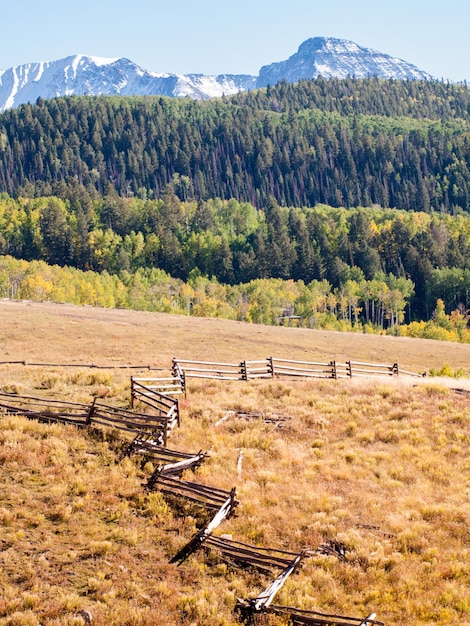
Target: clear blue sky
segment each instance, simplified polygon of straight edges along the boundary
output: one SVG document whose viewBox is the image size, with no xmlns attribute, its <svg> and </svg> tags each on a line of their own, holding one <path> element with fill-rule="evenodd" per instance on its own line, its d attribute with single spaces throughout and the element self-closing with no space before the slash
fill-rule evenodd
<svg viewBox="0 0 470 626">
<path fill-rule="evenodd" d="M 257 74 L 261 65 L 288 59 L 305 39 L 317 36 L 329 36 L 343 38 L 405 60 L 436 77 L 457 81 L 470 80 L 470 0 L 395 0 L 391 2 L 376 0 L 240 0 L 228 3 L 218 0 L 80 0 L 73 3 L 62 0 L 5 0 L 1 10 L 0 69 L 31 62 L 57 60 L 76 53 L 105 57 L 126 57 L 150 71 L 205 74 L 234 73 Z"/>
</svg>

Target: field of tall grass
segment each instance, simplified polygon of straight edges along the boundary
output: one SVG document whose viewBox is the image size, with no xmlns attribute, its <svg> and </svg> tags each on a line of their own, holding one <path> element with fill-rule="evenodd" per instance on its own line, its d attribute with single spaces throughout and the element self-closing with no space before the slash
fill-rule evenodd
<svg viewBox="0 0 470 626">
<path fill-rule="evenodd" d="M 470 393 L 457 393 L 439 379 L 401 379 L 226 382 L 190 379 L 187 397 L 181 400 L 182 425 L 172 433 L 168 447 L 186 452 L 209 451 L 209 457 L 189 479 L 228 490 L 236 486 L 239 503 L 235 514 L 217 530 L 245 543 L 294 551 L 316 548 L 328 538 L 344 543 L 348 553 L 345 562 L 330 556 L 307 557 L 276 598 L 276 604 L 361 617 L 373 612 L 388 625 L 470 625 L 470 428 L 469 419 Z M 191 537 L 208 516 L 196 508 L 172 503 L 143 487 L 154 468 L 141 457 L 122 458 L 123 441 L 116 433 L 42 423 L 0 414 L 0 626 L 78 626 L 90 619 L 98 626 L 234 626 L 239 623 L 233 609 L 238 598 L 256 597 L 275 577 L 226 563 L 217 553 L 199 549 L 180 567 L 168 562 Z M 0 303 L 0 361 L 36 362 L 50 365 L 0 364 L 0 392 L 84 401 L 96 396 L 123 407 L 129 404 L 129 370 L 55 367 L 55 363 L 143 364 L 168 369 L 172 356 L 233 361 L 272 355 L 292 358 L 351 359 L 398 363 L 413 372 L 448 366 L 468 370 L 470 347 L 388 337 L 348 335 L 141 313 L 28 303 Z M 286 624 L 279 618 L 271 617 L 265 624 Z"/>
</svg>

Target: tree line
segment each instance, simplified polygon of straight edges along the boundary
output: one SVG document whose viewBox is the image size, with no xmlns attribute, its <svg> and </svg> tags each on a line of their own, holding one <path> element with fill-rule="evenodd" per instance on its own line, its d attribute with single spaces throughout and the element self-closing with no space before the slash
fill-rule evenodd
<svg viewBox="0 0 470 626">
<path fill-rule="evenodd" d="M 234 200 L 182 201 L 168 188 L 159 200 L 120 197 L 115 194 L 93 199 L 78 188 L 65 199 L 53 196 L 34 198 L 13 198 L 5 194 L 0 195 L 0 253 L 28 261 L 42 260 L 50 265 L 69 266 L 85 271 L 104 272 L 114 276 L 134 275 L 141 270 L 160 270 L 184 283 L 200 275 L 229 286 L 249 283 L 258 279 L 276 279 L 299 282 L 326 281 L 330 290 L 339 293 L 352 283 L 371 285 L 385 275 L 400 283 L 406 307 L 398 307 L 408 321 L 430 319 L 438 298 L 442 299 L 447 312 L 459 308 L 465 313 L 470 307 L 470 215 L 463 212 L 458 215 L 402 211 L 376 208 L 350 209 L 319 206 L 311 208 L 282 208 L 272 198 L 262 211 L 249 203 Z M 353 307 L 355 320 L 383 327 L 390 325 L 390 315 L 374 305 L 374 300 L 361 295 L 361 304 Z M 335 304 L 330 311 L 336 315 L 339 309 Z M 401 312 L 394 321 L 404 322 Z"/>
<path fill-rule="evenodd" d="M 0 115 L 0 190 L 15 196 L 58 195 L 62 197 L 72 186 L 81 185 L 91 194 L 160 199 L 170 183 L 181 200 L 235 199 L 263 209 L 272 196 L 280 206 L 314 206 L 318 204 L 349 207 L 376 205 L 410 210 L 451 212 L 470 209 L 470 102 L 468 86 L 443 83 L 350 78 L 345 80 L 318 80 L 289 84 L 285 83 L 228 98 L 200 102 L 159 97 L 68 97 L 22 105 Z"/>
</svg>

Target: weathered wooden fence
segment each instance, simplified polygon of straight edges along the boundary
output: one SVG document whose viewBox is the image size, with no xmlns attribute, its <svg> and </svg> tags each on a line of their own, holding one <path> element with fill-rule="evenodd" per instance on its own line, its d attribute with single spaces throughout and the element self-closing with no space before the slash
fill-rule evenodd
<svg viewBox="0 0 470 626">
<path fill-rule="evenodd" d="M 232 491 L 228 491 L 202 484 L 183 480 L 160 474 L 152 487 L 152 488 L 161 492 L 166 495 L 185 498 L 191 502 L 205 507 L 209 509 L 219 510 L 223 505 L 232 495 Z"/>
<path fill-rule="evenodd" d="M 421 376 L 421 375 L 401 369 L 397 363 L 390 364 L 370 363 L 348 360 L 344 362 L 332 361 L 325 363 L 268 357 L 262 360 L 245 360 L 238 363 L 228 363 L 182 360 L 173 358 L 173 371 L 177 370 L 186 378 L 199 378 L 223 380 L 242 380 L 246 381 L 260 378 L 264 379 L 275 378 L 320 378 L 335 379 L 368 376 L 381 376 L 396 377 L 400 375 L 413 376 Z"/>
<path fill-rule="evenodd" d="M 298 555 L 295 553 L 278 549 L 254 546 L 222 536 L 210 536 L 207 540 L 205 546 L 220 553 L 225 560 L 233 561 L 246 566 L 252 566 L 262 571 L 269 572 L 275 568 L 285 569 Z"/>
<path fill-rule="evenodd" d="M 155 440 L 160 439 L 162 443 L 166 442 L 168 432 L 171 428 L 171 422 L 166 414 L 150 415 L 106 405 L 93 400 L 91 404 L 76 403 L 59 400 L 38 398 L 29 396 L 20 396 L 13 394 L 0 393 L 0 410 L 8 414 L 19 415 L 43 421 L 68 423 L 81 426 L 99 425 L 133 433 L 150 433 Z"/>
<path fill-rule="evenodd" d="M 209 379 L 232 380 L 241 380 L 242 376 L 241 363 L 232 364 L 234 363 L 199 361 L 194 361 L 177 359 L 173 359 L 173 371 L 177 370 L 182 372 L 186 378 L 202 378 Z"/>
<path fill-rule="evenodd" d="M 65 363 L 30 362 L 25 360 L 20 360 L 18 361 L 0 361 L 0 365 L 20 365 L 28 367 L 35 367 L 70 368 L 98 369 L 109 370 L 138 370 L 163 371 L 163 368 L 152 365 L 137 365 L 133 364 L 123 365 L 114 364 L 110 365 L 105 365 L 90 363 L 75 363 L 71 362 Z"/>
<path fill-rule="evenodd" d="M 384 626 L 383 622 L 376 620 L 376 615 L 374 612 L 365 618 L 360 618 L 341 615 L 328 614 L 316 611 L 300 609 L 292 607 L 271 605 L 262 611 L 264 613 L 271 613 L 277 615 L 289 617 L 290 626 Z"/>
<path fill-rule="evenodd" d="M 246 623 L 256 624 L 255 616 L 269 613 L 284 615 L 289 618 L 289 623 L 295 626 L 384 626 L 382 622 L 377 621 L 375 612 L 364 618 L 358 618 L 341 615 L 334 615 L 285 606 L 276 606 L 271 603 L 288 578 L 294 572 L 305 555 L 299 554 L 292 560 L 278 577 L 257 597 L 245 600 L 238 600 L 236 608 Z"/>
<path fill-rule="evenodd" d="M 169 378 L 149 379 L 131 377 L 131 406 L 133 409 L 137 402 L 147 405 L 166 418 L 167 422 L 166 429 L 168 431 L 172 430 L 176 425 L 180 426 L 180 416 L 179 401 L 175 396 L 184 392 L 178 379 Z"/>
<path fill-rule="evenodd" d="M 333 378 L 378 375 L 397 376 L 401 373 L 396 363 L 391 366 L 347 361 L 344 365 L 333 361 L 327 364 L 269 358 L 258 361 L 244 361 L 236 364 L 173 360 L 172 378 L 131 378 L 131 403 L 139 401 L 153 408 L 158 415 L 148 415 L 99 403 L 95 398 L 91 405 L 0 393 L 0 411 L 47 421 L 58 421 L 83 426 L 95 424 L 135 433 L 135 438 L 125 451 L 126 455 L 139 454 L 148 456 L 159 464 L 145 486 L 158 490 L 168 496 L 182 498 L 216 512 L 210 522 L 191 539 L 169 562 L 180 564 L 203 544 L 220 552 L 225 558 L 266 571 L 279 566 L 283 570 L 267 589 L 255 598 L 238 601 L 237 608 L 244 618 L 254 623 L 255 616 L 271 613 L 287 616 L 293 626 L 384 626 L 373 613 L 364 619 L 328 614 L 272 604 L 275 596 L 289 576 L 295 571 L 302 559 L 315 553 L 329 554 L 345 560 L 346 547 L 342 544 L 334 541 L 323 544 L 315 551 L 307 550 L 299 554 L 275 549 L 255 547 L 223 537 L 214 537 L 213 532 L 234 510 L 238 504 L 235 487 L 230 491 L 180 479 L 184 470 L 197 467 L 207 455 L 201 451 L 195 455 L 166 449 L 168 431 L 179 423 L 179 404 L 175 396 L 185 392 L 185 380 L 187 376 L 234 380 L 281 377 L 310 377 Z"/>
<path fill-rule="evenodd" d="M 296 377 L 309 378 L 336 378 L 335 373 L 335 367 L 334 362 L 324 363 L 316 362 L 300 361 L 276 358 L 272 358 L 272 370 L 274 376 L 294 378 Z"/>
<path fill-rule="evenodd" d="M 139 432 L 124 452 L 123 456 L 131 456 L 134 454 L 139 454 L 150 460 L 157 465 L 154 471 L 148 481 L 147 487 L 152 488 L 160 475 L 179 476 L 187 469 L 195 469 L 208 457 L 207 453 L 200 451 L 197 453 L 187 453 L 166 448 L 162 444 L 153 434 Z"/>
<path fill-rule="evenodd" d="M 234 487 L 225 502 L 221 506 L 209 523 L 194 536 L 169 562 L 181 564 L 208 539 L 210 538 L 214 530 L 226 519 L 231 515 L 238 504 L 235 498 L 236 491 Z"/>
</svg>

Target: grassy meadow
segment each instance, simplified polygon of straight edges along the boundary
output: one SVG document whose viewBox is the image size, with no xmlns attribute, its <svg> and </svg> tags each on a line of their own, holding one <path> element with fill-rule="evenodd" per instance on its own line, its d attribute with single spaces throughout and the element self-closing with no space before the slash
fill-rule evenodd
<svg viewBox="0 0 470 626">
<path fill-rule="evenodd" d="M 387 626 L 470 625 L 470 393 L 456 393 L 451 387 L 470 388 L 468 379 L 377 379 L 229 382 L 190 379 L 187 398 L 181 400 L 182 425 L 172 433 L 168 447 L 188 452 L 209 451 L 209 456 L 192 479 L 224 489 L 237 488 L 237 512 L 215 532 L 249 544 L 295 551 L 317 548 L 326 538 L 341 541 L 348 547 L 346 562 L 330 556 L 309 556 L 276 597 L 275 603 L 362 618 L 374 611 Z M 122 441 L 113 433 L 40 423 L 0 414 L 0 626 L 81 626 L 88 610 L 96 626 L 234 626 L 239 623 L 233 609 L 238 598 L 256 597 L 275 577 L 224 562 L 214 551 L 199 550 L 179 567 L 168 562 L 207 518 L 196 507 L 172 506 L 159 494 L 142 488 L 154 467 L 137 456 L 121 459 Z M 470 372 L 470 346 L 445 342 L 250 325 L 227 321 L 74 306 L 0 301 L 0 362 L 21 361 L 51 365 L 0 364 L 0 391 L 87 402 L 95 396 L 122 407 L 129 403 L 129 376 L 139 370 L 58 367 L 53 364 L 148 365 L 169 369 L 172 357 L 233 362 L 270 356 L 321 361 L 350 359 L 399 364 L 405 369 L 420 372 L 445 365 Z M 258 623 L 278 625 L 287 623 L 273 616 Z M 259 417 L 247 421 L 235 413 L 258 413 Z M 264 422 L 263 417 L 284 418 L 279 424 Z"/>
</svg>

